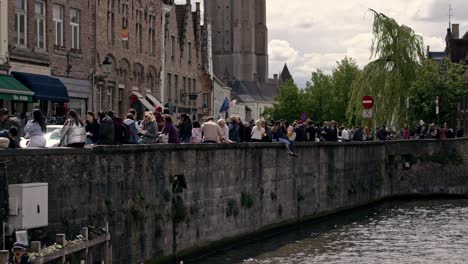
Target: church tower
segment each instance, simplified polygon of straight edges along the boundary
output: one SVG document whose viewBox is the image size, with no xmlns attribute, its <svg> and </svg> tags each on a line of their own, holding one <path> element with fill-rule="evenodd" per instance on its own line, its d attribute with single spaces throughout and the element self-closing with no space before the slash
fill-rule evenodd
<svg viewBox="0 0 468 264">
<path fill-rule="evenodd" d="M 205 22 L 211 24 L 212 30 L 212 42 L 214 71 L 217 76 L 228 82 L 234 80 L 255 81 L 265 82 L 268 78 L 268 32 L 266 24 L 266 0 L 205 0 Z"/>
</svg>

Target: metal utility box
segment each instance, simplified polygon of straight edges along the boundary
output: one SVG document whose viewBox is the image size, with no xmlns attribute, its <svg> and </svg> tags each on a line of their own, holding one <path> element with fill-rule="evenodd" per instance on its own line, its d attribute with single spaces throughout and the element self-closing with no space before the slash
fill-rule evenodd
<svg viewBox="0 0 468 264">
<path fill-rule="evenodd" d="M 29 183 L 27 184 L 14 184 L 8 186 L 9 192 L 9 224 L 13 225 L 15 230 L 21 230 L 47 226 L 48 224 L 48 183 Z"/>
</svg>

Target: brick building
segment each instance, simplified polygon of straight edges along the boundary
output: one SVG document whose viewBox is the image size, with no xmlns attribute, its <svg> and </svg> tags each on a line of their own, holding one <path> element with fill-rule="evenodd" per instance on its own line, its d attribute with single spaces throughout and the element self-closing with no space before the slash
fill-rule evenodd
<svg viewBox="0 0 468 264">
<path fill-rule="evenodd" d="M 8 0 L 8 13 L 9 58 L 10 73 L 35 93 L 33 103 L 23 102 L 14 102 L 5 105 L 16 112 L 28 113 L 34 108 L 39 108 L 48 116 L 63 116 L 67 109 L 77 109 L 82 115 L 88 109 L 92 94 L 91 84 L 90 80 L 93 36 L 90 21 L 92 14 L 88 2 L 77 0 Z"/>
<path fill-rule="evenodd" d="M 96 33 L 97 37 L 95 62 L 97 71 L 95 76 L 96 88 L 96 94 L 95 107 L 96 111 L 112 110 L 120 116 L 124 116 L 129 107 L 135 108 L 140 114 L 147 110 L 153 110 L 155 105 L 161 104 L 159 100 L 161 95 L 160 85 L 162 68 L 161 61 L 162 48 L 161 41 L 161 35 L 163 31 L 162 22 L 162 1 L 140 0 L 136 1 L 122 0 L 103 0 L 98 2 L 96 15 Z M 107 73 L 103 64 L 107 57 L 111 63 L 111 70 Z"/>
<path fill-rule="evenodd" d="M 7 13 L 8 5 L 8 0 L 0 0 L 0 74 L 7 74 L 8 67 L 7 63 L 8 43 L 8 28 L 7 24 L 8 20 L 8 11 Z"/>
<path fill-rule="evenodd" d="M 187 3 L 183 5 L 174 5 L 166 15 L 165 26 L 166 30 L 164 35 L 165 49 L 164 53 L 165 67 L 165 79 L 163 97 L 166 107 L 177 116 L 183 113 L 191 114 L 194 119 L 198 119 L 205 109 L 207 113 L 209 98 L 209 92 L 200 92 L 200 79 L 203 75 L 202 58 L 202 35 L 200 3 L 197 3 L 194 12 L 190 0 L 187 0 Z"/>
</svg>

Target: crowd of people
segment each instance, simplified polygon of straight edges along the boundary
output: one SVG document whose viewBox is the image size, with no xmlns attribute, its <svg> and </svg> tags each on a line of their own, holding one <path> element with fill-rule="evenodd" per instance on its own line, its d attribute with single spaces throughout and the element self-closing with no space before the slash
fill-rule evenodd
<svg viewBox="0 0 468 264">
<path fill-rule="evenodd" d="M 290 123 L 284 120 L 276 121 L 265 121 L 261 120 L 244 122 L 237 116 L 232 116 L 227 120 L 210 118 L 202 124 L 198 121 L 192 121 L 189 115 L 183 113 L 175 125 L 171 115 L 163 114 L 163 107 L 157 107 L 154 112 L 145 112 L 141 121 L 136 119 L 137 115 L 135 109 L 130 109 L 123 119 L 118 117 L 111 111 L 96 113 L 90 112 L 86 113 L 86 120 L 82 120 L 76 111 L 70 110 L 60 132 L 60 146 L 81 148 L 90 145 L 149 144 L 165 143 L 182 144 L 217 143 L 268 142 L 279 142 L 284 145 L 289 155 L 296 157 L 294 142 L 308 142 L 331 141 L 340 142 L 373 140 L 416 139 L 432 138 L 441 140 L 463 136 L 463 130 L 453 131 L 446 123 L 440 128 L 435 124 L 426 125 L 424 121 L 419 121 L 413 129 L 406 125 L 398 132 L 392 129 L 387 129 L 384 125 L 375 132 L 369 129 L 361 127 L 349 128 L 345 125 L 338 125 L 336 121 L 314 123 L 310 120 L 304 121 L 300 120 Z M 17 148 L 20 137 L 26 136 L 29 140 L 28 148 L 38 148 L 45 147 L 46 119 L 40 111 L 36 109 L 32 113 L 32 118 L 23 127 L 20 120 L 10 115 L 8 109 L 0 109 L 0 137 L 9 139 L 9 148 Z"/>
</svg>

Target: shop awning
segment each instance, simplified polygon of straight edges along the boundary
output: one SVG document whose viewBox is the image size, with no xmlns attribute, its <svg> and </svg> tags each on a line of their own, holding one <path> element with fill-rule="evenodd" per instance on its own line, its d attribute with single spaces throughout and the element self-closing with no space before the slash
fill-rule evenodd
<svg viewBox="0 0 468 264">
<path fill-rule="evenodd" d="M 33 98 L 35 99 L 48 101 L 61 103 L 68 102 L 69 98 L 67 89 L 63 83 L 59 79 L 44 75 L 30 74 L 28 73 L 16 72 L 11 73 L 14 77 L 28 88 L 34 92 Z"/>
<path fill-rule="evenodd" d="M 0 99 L 11 101 L 15 101 L 32 102 L 32 96 L 35 94 L 27 88 L 21 83 L 12 76 L 8 75 L 0 75 Z"/>
<path fill-rule="evenodd" d="M 149 102 L 146 99 L 143 95 L 136 91 L 132 91 L 132 94 L 136 96 L 141 103 L 150 111 L 154 111 L 155 109 L 153 105 Z"/>
<path fill-rule="evenodd" d="M 156 107 L 161 106 L 163 109 L 164 107 L 152 94 L 148 93 L 146 93 L 146 97 L 150 99 L 150 100 L 153 104 Z"/>
</svg>

